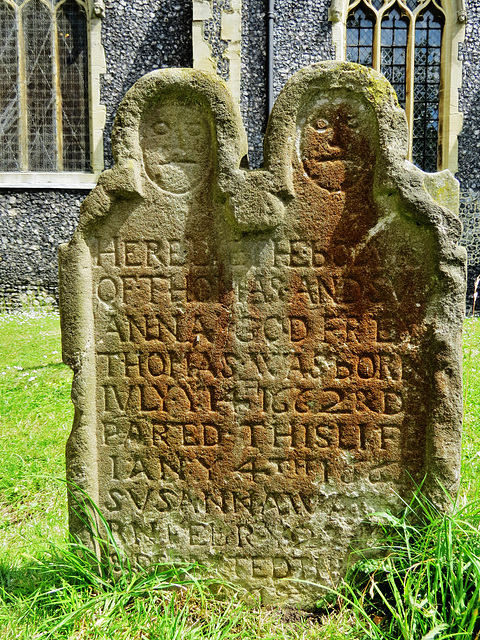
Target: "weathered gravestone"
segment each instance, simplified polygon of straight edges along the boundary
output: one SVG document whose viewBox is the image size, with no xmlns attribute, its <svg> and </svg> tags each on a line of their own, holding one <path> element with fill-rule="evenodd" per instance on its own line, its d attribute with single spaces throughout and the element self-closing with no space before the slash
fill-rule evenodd
<svg viewBox="0 0 480 640">
<path fill-rule="evenodd" d="M 456 183 L 448 172 L 430 177 L 406 162 L 406 123 L 389 84 L 377 74 L 352 64 L 324 63 L 300 71 L 288 83 L 274 106 L 266 138 L 266 169 L 250 172 L 241 168 L 247 145 L 238 111 L 222 82 L 193 70 L 162 70 L 144 77 L 129 91 L 118 112 L 114 133 L 115 167 L 104 174 L 83 205 L 79 227 L 69 245 L 61 248 L 61 305 L 64 359 L 75 371 L 72 397 L 77 411 L 67 450 L 68 478 L 97 502 L 124 553 L 140 565 L 163 560 L 194 560 L 217 568 L 228 578 L 262 594 L 264 601 L 307 602 L 319 594 L 311 583 L 334 584 L 344 572 L 352 544 L 364 546 L 373 533 L 364 523 L 369 513 L 398 508 L 417 482 L 440 504 L 458 483 L 461 422 L 460 334 L 464 299 L 464 251 L 458 247 L 459 218 L 435 200 L 455 197 Z M 86 539 L 89 531 L 71 509 L 71 532 Z"/>
</svg>

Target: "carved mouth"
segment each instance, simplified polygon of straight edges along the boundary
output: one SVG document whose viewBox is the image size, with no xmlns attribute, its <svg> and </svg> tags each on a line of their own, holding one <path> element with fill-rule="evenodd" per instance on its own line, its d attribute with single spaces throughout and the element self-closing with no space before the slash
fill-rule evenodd
<svg viewBox="0 0 480 640">
<path fill-rule="evenodd" d="M 169 160 L 165 160 L 164 162 L 158 162 L 159 166 L 172 165 L 196 165 L 199 163 L 195 161 L 187 159 L 173 159 Z"/>
<path fill-rule="evenodd" d="M 301 159 L 305 162 L 319 162 L 339 160 L 343 160 L 346 154 L 343 149 L 338 148 L 334 147 L 331 152 L 327 152 L 315 154 L 315 153 L 304 154 L 304 157 Z"/>
<path fill-rule="evenodd" d="M 158 185 L 162 189 L 168 192 L 179 194 L 188 192 L 199 184 L 205 176 L 205 171 L 203 166 L 195 162 L 187 161 L 177 161 L 159 164 L 150 168 L 148 172 L 150 176 Z"/>
<path fill-rule="evenodd" d="M 317 157 L 303 161 L 303 166 L 308 177 L 321 187 L 331 192 L 341 191 L 347 188 L 359 179 L 360 173 L 360 167 L 356 164 L 350 161 L 342 160 L 337 158 L 333 159 L 327 159 L 317 160 Z"/>
</svg>

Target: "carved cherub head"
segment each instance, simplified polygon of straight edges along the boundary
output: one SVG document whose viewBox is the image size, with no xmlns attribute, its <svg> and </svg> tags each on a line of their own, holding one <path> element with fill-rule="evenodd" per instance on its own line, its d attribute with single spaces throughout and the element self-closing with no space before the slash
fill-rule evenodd
<svg viewBox="0 0 480 640">
<path fill-rule="evenodd" d="M 314 104 L 309 114 L 305 117 L 301 127 L 299 145 L 300 158 L 306 175 L 321 187 L 331 192 L 345 190 L 357 181 L 372 163 L 372 153 L 368 132 L 368 114 L 364 105 L 355 99 L 347 100 L 338 98 L 334 100 L 323 99 Z"/>
<path fill-rule="evenodd" d="M 147 175 L 164 191 L 176 194 L 186 193 L 199 185 L 204 179 L 208 179 L 212 162 L 212 127 L 202 107 L 195 104 L 185 104 L 176 99 L 168 99 L 151 105 L 143 116 L 140 128 L 140 143 L 142 148 L 144 165 Z"/>
</svg>

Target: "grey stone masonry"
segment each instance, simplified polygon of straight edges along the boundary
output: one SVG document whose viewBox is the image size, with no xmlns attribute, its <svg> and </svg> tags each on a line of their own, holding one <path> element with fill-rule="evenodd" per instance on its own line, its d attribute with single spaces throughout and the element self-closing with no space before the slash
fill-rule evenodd
<svg viewBox="0 0 480 640">
<path fill-rule="evenodd" d="M 7 302 L 15 303 L 19 295 L 38 290 L 47 292 L 56 299 L 58 298 L 58 246 L 60 242 L 69 240 L 78 222 L 78 215 L 81 202 L 85 196 L 85 191 L 17 190 L 0 190 L 0 296 Z"/>
<path fill-rule="evenodd" d="M 192 67 L 192 50 L 191 35 L 192 13 L 191 2 L 180 0 L 169 2 L 162 0 L 106 0 L 106 9 L 102 27 L 102 38 L 106 55 L 107 71 L 102 82 L 102 102 L 107 108 L 107 123 L 104 138 L 106 163 L 107 167 L 111 165 L 111 156 L 110 133 L 117 107 L 127 90 L 144 74 L 157 68 L 172 67 Z"/>
</svg>

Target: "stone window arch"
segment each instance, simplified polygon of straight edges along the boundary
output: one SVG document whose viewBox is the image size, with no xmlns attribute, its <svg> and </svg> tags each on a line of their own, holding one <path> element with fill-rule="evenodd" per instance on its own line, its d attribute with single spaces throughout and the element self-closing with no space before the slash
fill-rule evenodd
<svg viewBox="0 0 480 640">
<path fill-rule="evenodd" d="M 99 75 L 104 69 L 104 59 L 101 47 L 99 25 L 102 6 L 87 0 L 0 0 L 0 186 L 90 186 L 103 168 L 103 154 L 102 135 L 105 118 L 104 109 L 99 106 Z"/>
<path fill-rule="evenodd" d="M 394 86 L 401 105 L 405 108 L 409 129 L 408 158 L 427 172 L 448 168 L 455 172 L 457 168 L 458 152 L 458 135 L 461 129 L 462 117 L 458 110 L 458 93 L 461 83 L 461 63 L 458 58 L 458 44 L 463 41 L 466 16 L 462 0 L 332 0 L 329 19 L 333 22 L 333 38 L 337 59 L 348 60 L 371 66 L 384 74 Z"/>
</svg>

